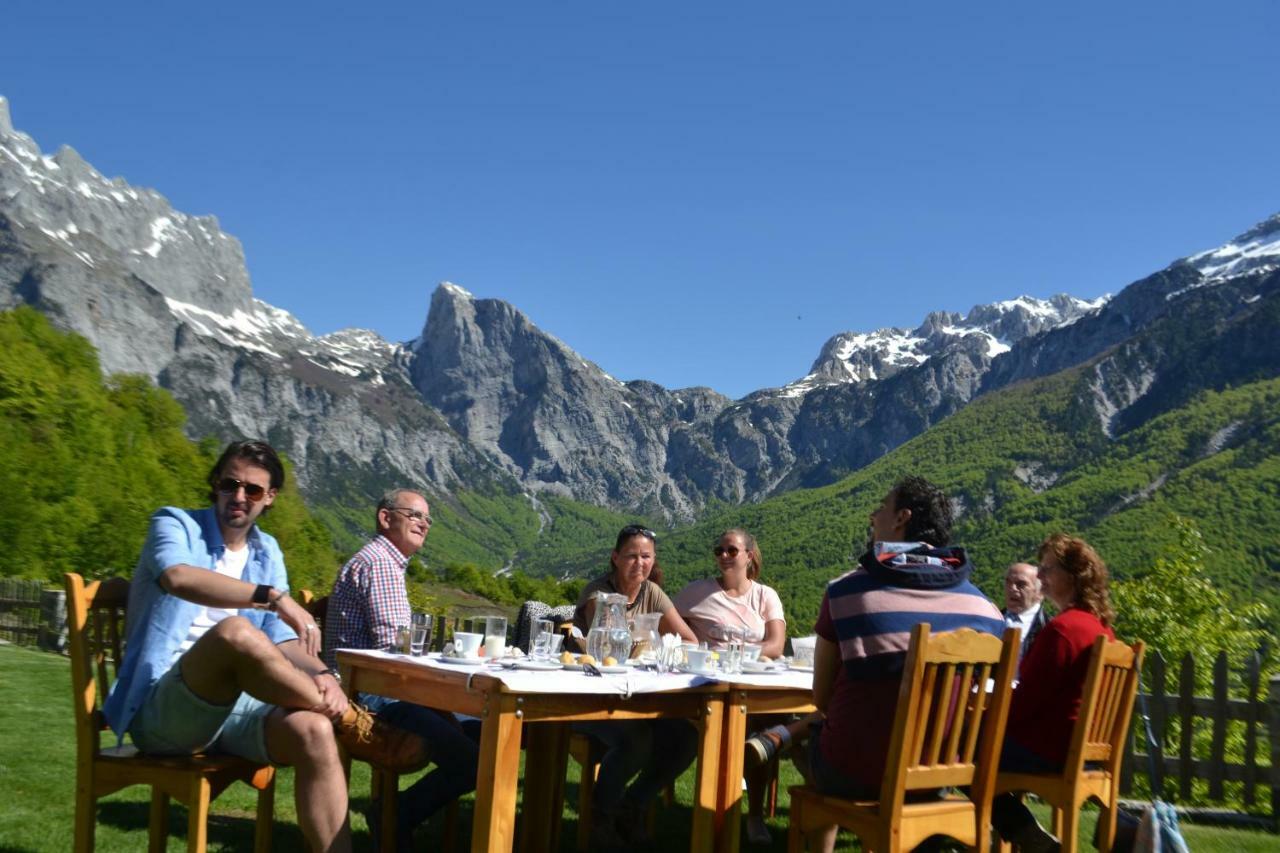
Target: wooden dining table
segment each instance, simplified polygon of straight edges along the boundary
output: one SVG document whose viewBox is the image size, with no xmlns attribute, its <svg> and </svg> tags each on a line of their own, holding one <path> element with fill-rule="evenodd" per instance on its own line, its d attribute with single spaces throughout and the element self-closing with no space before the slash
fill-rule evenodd
<svg viewBox="0 0 1280 853">
<path fill-rule="evenodd" d="M 471 851 L 510 851 L 516 844 L 516 812 L 521 744 L 527 744 L 520 841 L 522 851 L 557 849 L 564 788 L 569 723 L 578 721 L 644 719 L 664 717 L 689 719 L 700 733 L 689 850 L 698 853 L 729 848 L 716 836 L 727 828 L 725 817 L 731 801 L 721 767 L 727 736 L 725 720 L 730 711 L 730 684 L 696 675 L 634 671 L 595 678 L 568 671 L 543 672 L 445 663 L 437 655 L 418 657 L 375 651 L 339 650 L 336 655 L 344 687 L 350 697 L 361 691 L 480 718 L 482 725 Z M 772 689 L 757 690 L 748 685 L 736 693 L 733 707 L 776 704 Z M 735 742 L 737 778 L 741 778 L 743 736 L 737 736 Z M 745 714 L 740 723 L 734 717 L 733 730 L 745 733 Z"/>
</svg>

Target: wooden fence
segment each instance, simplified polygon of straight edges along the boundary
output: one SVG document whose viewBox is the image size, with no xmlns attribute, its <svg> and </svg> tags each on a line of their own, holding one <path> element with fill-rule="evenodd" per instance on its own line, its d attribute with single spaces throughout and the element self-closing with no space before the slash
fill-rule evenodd
<svg viewBox="0 0 1280 853">
<path fill-rule="evenodd" d="M 1159 651 L 1150 651 L 1144 663 L 1143 692 L 1135 709 L 1133 731 L 1128 743 L 1121 780 L 1121 794 L 1132 793 L 1135 774 L 1148 778 L 1150 790 L 1170 801 L 1185 803 L 1195 797 L 1217 803 L 1242 804 L 1246 811 L 1257 813 L 1268 806 L 1274 828 L 1280 828 L 1280 676 L 1273 677 L 1268 685 L 1261 679 L 1261 655 L 1251 655 L 1233 690 L 1226 652 L 1220 653 L 1212 660 L 1212 682 L 1209 696 L 1197 696 L 1196 681 L 1197 662 L 1192 654 L 1185 655 L 1174 674 Z M 1141 717 L 1145 706 L 1156 742 L 1149 748 Z M 1240 783 L 1239 794 L 1228 795 L 1227 782 Z"/>
<path fill-rule="evenodd" d="M 61 650 L 61 633 L 65 627 L 65 597 L 63 592 L 46 589 L 46 582 L 39 580 L 8 578 L 0 578 L 0 639 L 18 645 L 37 646 Z"/>
</svg>

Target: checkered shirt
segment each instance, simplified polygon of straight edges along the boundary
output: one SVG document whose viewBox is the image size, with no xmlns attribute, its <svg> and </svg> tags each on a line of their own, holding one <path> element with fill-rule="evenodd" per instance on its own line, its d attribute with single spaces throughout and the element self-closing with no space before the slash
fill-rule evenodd
<svg viewBox="0 0 1280 853">
<path fill-rule="evenodd" d="M 368 543 L 347 562 L 336 579 L 329 601 L 326 617 L 323 657 L 329 666 L 336 666 L 336 649 L 351 648 L 385 650 L 394 646 L 397 625 L 409 625 L 411 612 L 405 585 L 405 569 L 409 560 L 386 537 L 379 535 Z"/>
</svg>

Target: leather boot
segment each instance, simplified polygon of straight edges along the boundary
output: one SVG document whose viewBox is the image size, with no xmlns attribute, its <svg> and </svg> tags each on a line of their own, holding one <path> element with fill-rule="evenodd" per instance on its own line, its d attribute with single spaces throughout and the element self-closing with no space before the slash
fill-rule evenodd
<svg viewBox="0 0 1280 853">
<path fill-rule="evenodd" d="M 412 773 L 425 767 L 430 761 L 430 747 L 421 736 L 394 726 L 378 719 L 376 715 L 356 703 L 351 703 L 340 721 L 334 724 L 338 740 L 352 757 L 401 774 Z"/>
</svg>

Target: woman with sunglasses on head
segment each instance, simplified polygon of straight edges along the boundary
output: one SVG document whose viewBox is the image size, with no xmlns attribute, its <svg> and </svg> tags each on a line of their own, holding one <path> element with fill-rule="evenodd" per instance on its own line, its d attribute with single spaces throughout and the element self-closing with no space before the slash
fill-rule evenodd
<svg viewBox="0 0 1280 853">
<path fill-rule="evenodd" d="M 645 816 L 650 802 L 685 770 L 697 754 L 698 731 L 685 719 L 656 719 L 652 720 L 598 721 L 573 723 L 573 730 L 597 738 L 605 747 L 595 785 L 592 812 L 591 849 L 609 850 L 647 842 Z M 660 632 L 677 634 L 688 642 L 696 638 L 661 587 L 662 575 L 656 556 L 654 531 L 639 525 L 629 525 L 620 530 L 611 553 L 608 573 L 590 582 L 582 592 L 575 611 L 574 625 L 586 635 L 595 614 L 597 592 L 626 595 L 628 617 L 661 612 Z"/>
<path fill-rule="evenodd" d="M 1018 685 L 1013 694 L 999 769 L 1012 772 L 1049 773 L 1061 771 L 1079 712 L 1092 646 L 1099 634 L 1115 639 L 1111 626 L 1115 616 L 1109 600 L 1107 567 L 1097 553 L 1086 541 L 1059 532 L 1046 538 L 1038 550 L 1038 573 L 1045 596 L 1061 611 L 1041 629 L 1020 664 Z M 1042 828 L 1015 794 L 1002 794 L 993 801 L 992 823 L 1001 837 L 1030 853 L 1046 853 L 1059 849 L 1060 841 Z"/>
<path fill-rule="evenodd" d="M 782 655 L 785 642 L 785 620 L 781 601 L 775 590 L 758 582 L 762 564 L 762 557 L 755 538 L 745 530 L 736 528 L 722 532 L 712 551 L 719 571 L 717 576 L 692 582 L 677 594 L 674 605 L 700 640 L 712 648 L 723 648 L 731 636 L 742 638 L 745 643 L 761 645 L 761 658 L 773 659 Z M 770 844 L 771 838 L 763 817 L 764 796 L 769 782 L 770 762 L 766 760 L 747 767 L 748 799 L 747 837 L 752 844 Z M 785 721 L 776 715 L 757 715 L 748 720 L 748 731 Z"/>
</svg>

